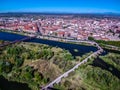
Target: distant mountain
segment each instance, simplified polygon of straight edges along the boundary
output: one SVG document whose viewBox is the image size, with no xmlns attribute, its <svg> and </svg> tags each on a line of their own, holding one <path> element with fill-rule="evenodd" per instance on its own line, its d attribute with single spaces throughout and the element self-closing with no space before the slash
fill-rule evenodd
<svg viewBox="0 0 120 90">
<path fill-rule="evenodd" d="M 79 16 L 86 17 L 120 17 L 120 13 L 107 12 L 99 13 L 65 13 L 64 12 L 62 13 L 57 12 L 59 13 L 56 12 L 7 12 L 5 13 L 0 13 L 0 16 L 5 17 L 5 16 L 8 17 L 12 16 L 15 17 L 20 17 L 30 15 L 71 15 L 79 17 Z"/>
</svg>

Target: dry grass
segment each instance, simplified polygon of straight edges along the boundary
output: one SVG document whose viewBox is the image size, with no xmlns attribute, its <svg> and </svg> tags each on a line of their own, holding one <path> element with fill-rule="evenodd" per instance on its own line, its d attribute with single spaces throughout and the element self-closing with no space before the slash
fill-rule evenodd
<svg viewBox="0 0 120 90">
<path fill-rule="evenodd" d="M 51 82 L 53 80 L 62 74 L 64 72 L 60 69 L 59 68 L 59 67 L 52 63 L 45 60 L 37 60 L 33 62 L 26 62 L 27 65 L 34 67 L 34 69 L 36 69 L 41 73 L 45 76 L 43 77 L 49 78 Z"/>
</svg>

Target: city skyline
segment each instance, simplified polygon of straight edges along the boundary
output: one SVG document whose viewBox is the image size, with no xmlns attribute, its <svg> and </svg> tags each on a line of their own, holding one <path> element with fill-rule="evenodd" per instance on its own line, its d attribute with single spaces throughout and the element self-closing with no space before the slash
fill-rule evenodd
<svg viewBox="0 0 120 90">
<path fill-rule="evenodd" d="M 2 0 L 1 3 L 0 10 L 1 14 L 3 12 L 47 12 L 64 13 L 104 13 L 108 12 L 115 13 L 120 13 L 120 1 L 118 0 L 101 0 L 98 2 L 95 1 L 97 0 L 85 0 L 87 1 L 80 0 L 82 1 L 78 0 L 69 0 L 71 1 L 67 0 L 62 0 L 58 1 L 52 0 L 53 1 L 46 0 L 42 1 L 36 0 L 37 1 L 27 0 L 22 0 L 18 1 L 14 0 L 5 0 L 7 1 Z"/>
<path fill-rule="evenodd" d="M 120 90 L 120 0 L 0 0 L 0 11 L 0 90 L 110 90 Z"/>
</svg>

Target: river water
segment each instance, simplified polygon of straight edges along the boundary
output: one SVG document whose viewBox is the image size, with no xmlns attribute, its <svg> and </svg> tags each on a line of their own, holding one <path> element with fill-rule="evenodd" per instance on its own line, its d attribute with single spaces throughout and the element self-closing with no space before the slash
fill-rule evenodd
<svg viewBox="0 0 120 90">
<path fill-rule="evenodd" d="M 26 41 L 27 42 L 34 42 L 38 43 L 45 44 L 52 46 L 54 46 L 62 48 L 66 50 L 69 50 L 72 55 L 75 56 L 81 56 L 85 54 L 91 52 L 89 51 L 93 51 L 93 52 L 97 50 L 97 48 L 92 46 L 86 46 L 82 45 L 70 44 L 60 42 L 48 40 L 38 39 L 36 39 L 38 38 Z M 0 89 L 5 90 L 30 90 L 30 88 L 25 84 L 14 82 L 12 82 L 7 80 L 3 77 L 1 77 L 0 80 Z M 17 40 L 27 37 L 25 36 L 20 35 L 16 34 L 15 34 L 4 32 L 0 32 L 0 40 L 4 40 L 11 41 Z M 75 52 L 74 49 L 77 49 L 78 51 L 79 52 Z M 6 86 L 7 84 L 7 88 Z"/>
<path fill-rule="evenodd" d="M 101 59 L 99 58 L 97 58 L 93 61 L 92 66 L 99 67 L 102 69 L 106 70 L 110 72 L 115 76 L 120 79 L 120 71 L 113 66 L 105 62 Z"/>
<path fill-rule="evenodd" d="M 91 51 L 95 52 L 96 50 L 97 52 L 97 48 L 92 46 L 88 46 L 73 44 L 64 43 L 55 41 L 48 40 L 38 39 L 31 39 L 33 40 L 29 40 L 25 42 L 34 42 L 38 43 L 45 44 L 52 46 L 54 46 L 62 48 L 66 50 L 70 50 L 68 51 L 74 56 L 81 56 L 85 54 L 90 52 Z M 30 90 L 30 89 L 27 85 L 27 84 L 18 83 L 16 82 L 12 82 L 7 80 L 3 77 L 0 77 L 0 90 L 2 89 L 3 90 Z M 94 60 L 92 65 L 98 67 L 102 67 L 100 68 L 105 69 L 109 71 L 114 75 L 118 77 L 120 79 L 119 75 L 120 73 L 120 72 L 113 67 L 104 62 L 100 59 L 98 58 Z M 20 35 L 16 34 L 15 34 L 4 32 L 0 32 L 0 40 L 4 40 L 11 41 L 17 40 L 27 37 L 25 36 Z M 107 51 L 102 54 L 103 55 L 105 55 L 109 52 Z M 74 49 L 77 49 L 78 51 L 79 52 L 75 52 Z M 112 69 L 114 70 L 109 70 L 110 67 L 114 68 Z M 7 84 L 7 88 L 6 86 Z"/>
<path fill-rule="evenodd" d="M 12 81 L 9 81 L 2 76 L 0 76 L 0 90 L 31 90 L 28 86 L 27 84 L 24 84 Z"/>
<path fill-rule="evenodd" d="M 88 46 L 73 44 L 71 44 L 59 42 L 50 40 L 39 39 L 35 38 L 37 39 L 34 39 L 26 41 L 27 42 L 33 42 L 45 44 L 52 46 L 54 46 L 62 48 L 66 50 L 69 50 L 72 55 L 75 56 L 81 56 L 85 54 L 91 52 L 89 51 L 94 51 L 92 52 L 97 51 L 97 48 L 92 46 Z M 16 34 L 15 34 L 4 32 L 0 32 L 0 40 L 4 40 L 11 41 L 17 40 L 27 37 L 25 36 L 20 35 Z M 75 49 L 79 50 L 77 51 L 79 52 L 75 52 Z"/>
</svg>

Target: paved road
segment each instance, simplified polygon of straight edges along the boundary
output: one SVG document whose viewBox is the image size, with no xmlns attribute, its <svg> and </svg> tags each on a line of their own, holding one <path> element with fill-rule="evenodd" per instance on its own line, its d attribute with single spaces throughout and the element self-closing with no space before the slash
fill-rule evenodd
<svg viewBox="0 0 120 90">
<path fill-rule="evenodd" d="M 62 80 L 60 79 L 67 77 L 69 74 L 70 73 L 74 71 L 76 70 L 74 69 L 76 69 L 81 65 L 87 62 L 89 58 L 90 59 L 92 57 L 94 57 L 102 53 L 103 51 L 103 50 L 97 43 L 93 42 L 89 42 L 91 41 L 87 42 L 93 44 L 91 45 L 96 45 L 98 49 L 97 51 L 93 53 L 89 56 L 86 58 L 81 62 L 74 66 L 74 67 L 63 74 L 50 83 L 41 89 L 44 90 L 52 90 L 48 88 L 51 87 L 53 87 L 53 85 L 58 83 Z M 78 42 L 78 41 L 77 40 L 77 42 Z M 82 40 L 82 42 L 83 42 L 83 41 Z M 85 40 L 85 42 L 86 42 L 86 41 Z"/>
</svg>

